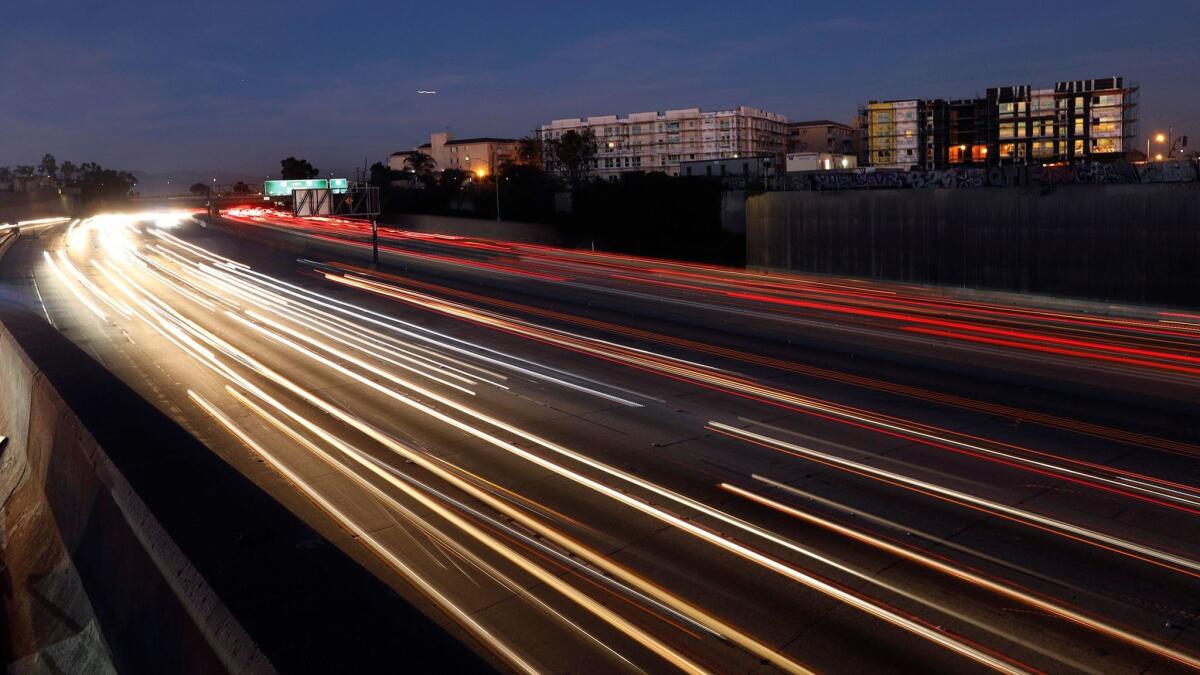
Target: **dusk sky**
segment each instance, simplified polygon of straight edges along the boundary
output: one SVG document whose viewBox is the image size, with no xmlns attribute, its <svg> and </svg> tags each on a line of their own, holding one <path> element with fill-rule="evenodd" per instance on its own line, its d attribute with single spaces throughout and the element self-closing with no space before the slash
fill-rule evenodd
<svg viewBox="0 0 1200 675">
<path fill-rule="evenodd" d="M 321 168 L 349 169 L 427 140 L 430 132 L 448 128 L 456 135 L 522 135 L 549 119 L 687 107 L 720 108 L 746 104 L 802 119 L 850 120 L 859 104 L 871 99 L 972 96 L 995 84 L 1052 85 L 1053 81 L 1122 75 L 1142 86 L 1138 136 L 1169 125 L 1200 140 L 1200 2 L 1136 3 L 1125 2 L 1012 4 L 859 2 L 854 3 L 592 2 L 245 2 L 5 2 L 0 39 L 0 165 L 35 164 L 46 151 L 64 159 L 142 171 L 221 169 L 265 173 L 278 170 L 279 157 L 304 156 Z"/>
</svg>

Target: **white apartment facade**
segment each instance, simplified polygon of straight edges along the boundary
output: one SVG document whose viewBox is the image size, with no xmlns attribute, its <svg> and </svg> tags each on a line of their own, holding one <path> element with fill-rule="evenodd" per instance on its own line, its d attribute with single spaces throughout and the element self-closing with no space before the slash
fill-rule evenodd
<svg viewBox="0 0 1200 675">
<path fill-rule="evenodd" d="M 611 180 L 622 173 L 657 171 L 679 176 L 681 163 L 685 162 L 753 157 L 769 157 L 775 167 L 782 167 L 787 147 L 788 121 L 785 116 L 746 106 L 739 106 L 730 110 L 706 111 L 696 108 L 650 112 L 632 113 L 625 117 L 614 115 L 555 120 L 538 128 L 543 141 L 555 139 L 572 130 L 580 132 L 590 128 L 595 134 L 597 149 L 592 175 Z"/>
</svg>

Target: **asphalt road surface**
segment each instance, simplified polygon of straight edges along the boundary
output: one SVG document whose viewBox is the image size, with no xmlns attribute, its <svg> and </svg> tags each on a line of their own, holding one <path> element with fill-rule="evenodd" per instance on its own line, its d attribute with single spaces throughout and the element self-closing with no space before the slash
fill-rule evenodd
<svg viewBox="0 0 1200 675">
<path fill-rule="evenodd" d="M 1172 672 L 1200 668 L 1200 434 L 1195 413 L 1200 381 L 1200 315 L 964 296 L 904 285 L 748 272 L 582 251 L 383 230 L 380 267 L 370 268 L 369 233 L 359 222 L 309 221 L 242 209 L 206 224 L 182 212 L 101 216 L 24 233 L 2 261 L 26 271 L 16 292 L 57 328 L 237 468 L 498 666 L 519 671 Z"/>
</svg>

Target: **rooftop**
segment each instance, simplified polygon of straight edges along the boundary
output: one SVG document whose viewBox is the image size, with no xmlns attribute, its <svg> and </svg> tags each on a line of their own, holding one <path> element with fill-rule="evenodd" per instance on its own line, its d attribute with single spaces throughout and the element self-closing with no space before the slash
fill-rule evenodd
<svg viewBox="0 0 1200 675">
<path fill-rule="evenodd" d="M 789 122 L 789 126 L 797 127 L 810 126 L 837 126 L 849 128 L 849 125 L 845 123 L 828 120 L 809 120 L 807 121 L 799 121 Z"/>
</svg>

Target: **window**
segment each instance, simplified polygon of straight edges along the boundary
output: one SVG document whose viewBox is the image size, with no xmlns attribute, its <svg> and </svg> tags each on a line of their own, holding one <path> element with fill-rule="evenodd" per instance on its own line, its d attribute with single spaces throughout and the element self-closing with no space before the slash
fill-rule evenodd
<svg viewBox="0 0 1200 675">
<path fill-rule="evenodd" d="M 958 145 L 949 147 L 948 159 L 950 163 L 962 162 L 965 150 L 965 146 Z"/>
<path fill-rule="evenodd" d="M 1080 136 L 1084 134 L 1084 120 L 1081 118 L 1074 118 L 1074 132 L 1076 136 Z"/>
<path fill-rule="evenodd" d="M 1006 103 L 999 103 L 998 105 L 1000 114 L 1007 114 L 1012 113 L 1014 108 L 1013 103 L 1010 102 Z"/>
<path fill-rule="evenodd" d="M 987 154 L 987 147 L 984 145 L 973 145 L 971 156 L 973 161 L 981 162 L 986 160 Z"/>
<path fill-rule="evenodd" d="M 1013 157 L 1014 153 L 1015 145 L 1012 143 L 1004 143 L 1000 145 L 999 152 L 1000 158 L 1009 158 Z"/>
<path fill-rule="evenodd" d="M 1084 155 L 1084 144 L 1083 140 L 1074 140 L 1074 155 L 1079 156 Z"/>
<path fill-rule="evenodd" d="M 1119 139 L 1113 138 L 1100 138 L 1096 139 L 1093 139 L 1093 152 L 1098 153 L 1111 153 L 1120 151 Z"/>
<path fill-rule="evenodd" d="M 1001 123 L 999 130 L 999 138 L 1014 138 L 1014 124 L 1010 122 L 1007 123 Z"/>
<path fill-rule="evenodd" d="M 1026 112 L 1026 102 L 1023 101 L 1016 104 L 1016 109 L 1018 113 L 1022 113 Z"/>
</svg>

